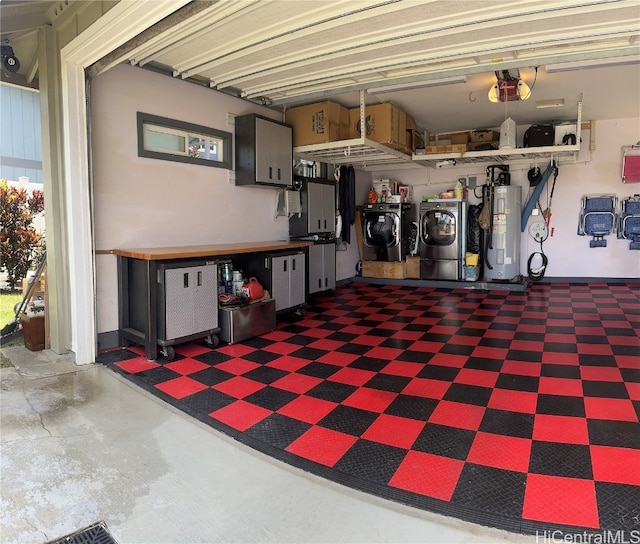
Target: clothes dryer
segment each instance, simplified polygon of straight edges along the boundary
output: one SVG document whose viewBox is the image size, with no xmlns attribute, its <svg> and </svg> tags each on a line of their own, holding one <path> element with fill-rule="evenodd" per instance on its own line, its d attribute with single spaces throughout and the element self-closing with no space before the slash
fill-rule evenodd
<svg viewBox="0 0 640 544">
<path fill-rule="evenodd" d="M 436 199 L 420 203 L 420 273 L 421 279 L 463 280 L 463 271 L 464 255 L 466 248 L 466 219 L 467 201 L 448 199 Z"/>
<path fill-rule="evenodd" d="M 363 208 L 363 260 L 370 261 L 378 261 L 399 262 L 404 261 L 409 252 L 410 238 L 412 222 L 415 221 L 415 207 L 409 203 L 377 203 L 375 204 L 366 204 Z"/>
</svg>

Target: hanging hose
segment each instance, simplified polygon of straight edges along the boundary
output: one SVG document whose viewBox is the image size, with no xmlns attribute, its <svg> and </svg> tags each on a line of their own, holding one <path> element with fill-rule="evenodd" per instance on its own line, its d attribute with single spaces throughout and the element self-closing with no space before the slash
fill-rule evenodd
<svg viewBox="0 0 640 544">
<path fill-rule="evenodd" d="M 529 279 L 533 281 L 540 281 L 544 277 L 548 263 L 548 258 L 544 253 L 542 247 L 542 242 L 540 242 L 540 251 L 532 253 L 529 258 L 527 264 L 527 271 Z M 534 269 L 532 269 L 533 260 L 538 257 L 541 259 L 541 264 Z"/>
</svg>

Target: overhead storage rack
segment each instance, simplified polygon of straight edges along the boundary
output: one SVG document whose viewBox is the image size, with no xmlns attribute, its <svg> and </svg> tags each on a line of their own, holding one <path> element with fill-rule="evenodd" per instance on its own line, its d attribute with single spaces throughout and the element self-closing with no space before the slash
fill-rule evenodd
<svg viewBox="0 0 640 544">
<path fill-rule="evenodd" d="M 377 142 L 363 138 L 359 138 L 298 147 L 294 147 L 294 155 L 299 158 L 336 165 L 351 164 L 365 170 L 377 169 L 384 167 L 403 165 L 407 166 L 420 166 L 417 164 L 413 165 L 412 156 L 393 149 Z"/>
<path fill-rule="evenodd" d="M 576 138 L 574 145 L 557 145 L 549 146 L 491 150 L 430 154 L 413 154 L 412 160 L 424 166 L 433 167 L 444 161 L 455 161 L 455 164 L 470 164 L 482 162 L 510 162 L 520 160 L 526 160 L 533 161 L 565 158 L 576 159 L 580 150 L 580 136 L 582 120 L 582 101 L 581 96 L 577 105 Z"/>
<path fill-rule="evenodd" d="M 580 150 L 580 136 L 582 120 L 582 97 L 577 104 L 576 135 L 576 143 L 572 145 L 560 145 L 537 147 L 444 153 L 430 154 L 417 154 L 409 155 L 363 137 L 320 144 L 294 147 L 294 156 L 302 159 L 322 162 L 335 165 L 350 164 L 359 169 L 369 171 L 393 168 L 402 169 L 420 167 L 435 167 L 444 161 L 451 161 L 450 165 L 470 164 L 490 162 L 511 162 L 521 160 L 535 161 L 566 158 L 575 161 Z M 365 107 L 361 104 L 361 110 Z"/>
</svg>

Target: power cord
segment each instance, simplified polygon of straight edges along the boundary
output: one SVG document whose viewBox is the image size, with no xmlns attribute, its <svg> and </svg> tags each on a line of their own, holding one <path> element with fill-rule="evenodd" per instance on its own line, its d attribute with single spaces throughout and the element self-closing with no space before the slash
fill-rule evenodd
<svg viewBox="0 0 640 544">
<path fill-rule="evenodd" d="M 548 258 L 542 250 L 542 242 L 541 245 L 541 251 L 532 253 L 529 258 L 527 264 L 527 271 L 529 279 L 533 281 L 540 281 L 544 277 L 548 263 Z M 531 268 L 534 263 L 534 260 L 540 258 L 540 263 L 535 263 L 536 264 L 535 268 Z"/>
</svg>

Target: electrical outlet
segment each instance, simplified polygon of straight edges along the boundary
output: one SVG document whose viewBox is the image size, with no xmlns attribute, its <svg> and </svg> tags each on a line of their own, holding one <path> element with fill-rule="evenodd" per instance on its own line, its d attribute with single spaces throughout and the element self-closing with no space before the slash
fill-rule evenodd
<svg viewBox="0 0 640 544">
<path fill-rule="evenodd" d="M 476 188 L 477 180 L 476 176 L 468 176 L 466 179 L 467 182 L 466 186 L 468 189 L 472 189 L 472 190 Z"/>
</svg>

